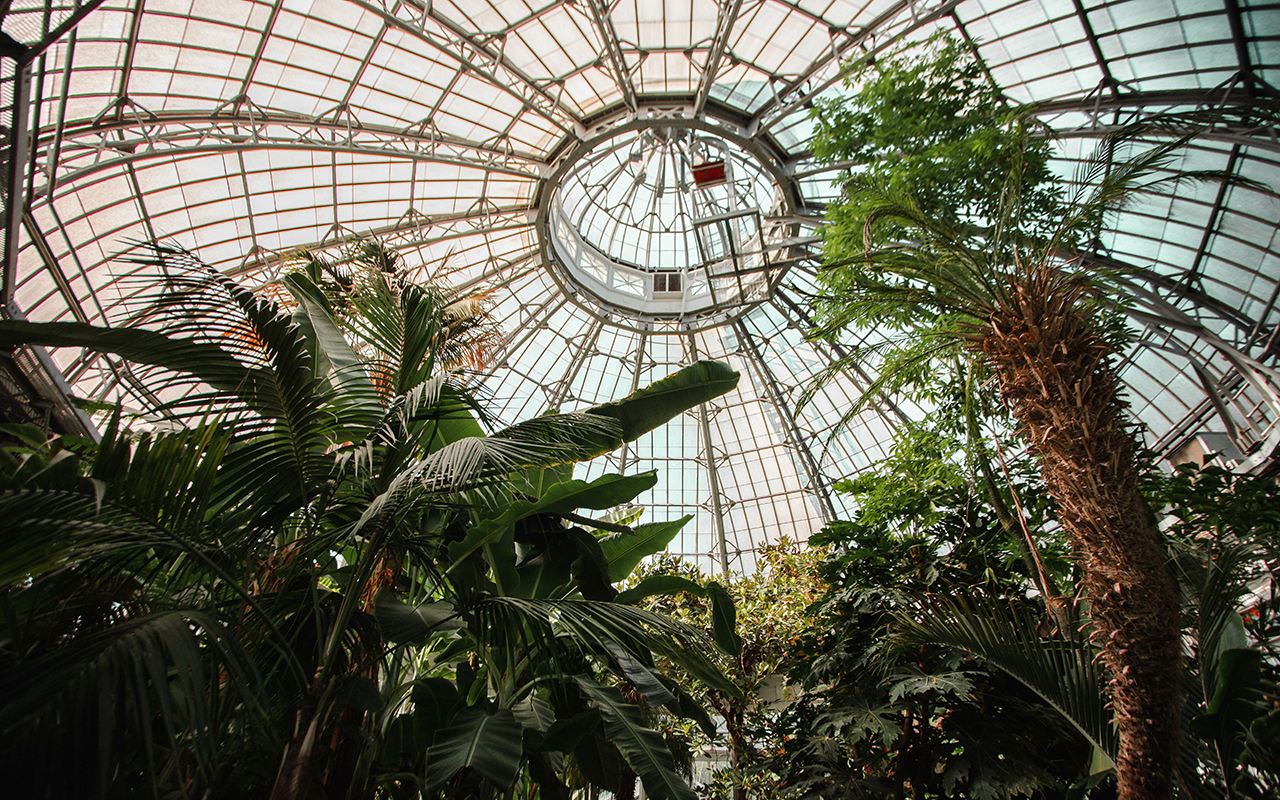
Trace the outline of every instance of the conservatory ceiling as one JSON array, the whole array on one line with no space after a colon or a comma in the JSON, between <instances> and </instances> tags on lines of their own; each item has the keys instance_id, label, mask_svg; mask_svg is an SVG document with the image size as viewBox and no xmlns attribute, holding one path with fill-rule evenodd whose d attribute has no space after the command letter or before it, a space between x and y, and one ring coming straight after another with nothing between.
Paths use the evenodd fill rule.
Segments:
<instances>
[{"instance_id":1,"label":"conservatory ceiling","mask_svg":"<svg viewBox=\"0 0 1280 800\"><path fill-rule=\"evenodd\" d=\"M2 0L4 33L29 48L4 59L1 99L9 151L22 165L6 177L4 291L10 314L36 319L120 323L122 284L132 268L114 257L132 240L172 239L249 285L269 284L299 248L336 253L359 237L376 236L398 249L418 277L486 296L507 337L488 372L488 402L504 422L620 397L698 358L724 358L744 374L738 388L585 470L660 470L660 484L642 500L651 518L695 517L671 549L716 570L749 567L758 548L783 536L801 540L847 507L831 485L883 456L895 426L923 410L880 396L847 429L834 429L872 376L850 373L801 403L816 373L859 341L806 341L816 239L836 168L816 165L808 153L811 102L841 92L840 65L946 30L973 42L995 81L1015 103L1033 102L1055 132L1063 175L1107 131L1154 113L1223 107L1228 113L1184 152L1183 168L1232 170L1253 183L1186 187L1176 199L1154 193L1126 210L1085 256L1143 268L1131 317L1139 340L1123 366L1130 398L1150 445L1166 456L1200 446L1260 459L1276 447L1276 293L1280 274L1280 141L1258 108L1275 109L1280 76L1280 5L1272 0L721 0L514 0ZM17 354L34 384L54 364L77 395L138 405L141 388L117 360L66 350Z\"/></svg>"}]
</instances>

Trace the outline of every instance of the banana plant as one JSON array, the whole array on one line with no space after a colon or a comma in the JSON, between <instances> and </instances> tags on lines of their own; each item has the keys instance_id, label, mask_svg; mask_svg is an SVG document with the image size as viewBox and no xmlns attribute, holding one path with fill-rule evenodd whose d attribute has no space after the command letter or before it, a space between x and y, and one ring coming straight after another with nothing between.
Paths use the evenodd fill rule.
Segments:
<instances>
[{"instance_id":1,"label":"banana plant","mask_svg":"<svg viewBox=\"0 0 1280 800\"><path fill-rule=\"evenodd\" d=\"M549 798L562 786L563 755L571 753L582 772L625 758L655 797L689 797L654 733L636 725L622 698L640 692L653 704L688 698L653 669L657 653L730 690L702 633L657 615L612 602L614 577L666 545L685 521L629 526L596 512L633 499L656 481L652 474L574 481L571 466L631 441L683 411L733 388L739 376L723 364L702 361L619 402L536 418L492 432L462 365L486 328L479 303L462 303L406 281L380 247L364 248L340 266L310 258L270 290L281 302L251 291L174 247L151 244L132 257L156 279L135 291L131 316L118 327L0 320L0 345L78 347L126 362L143 391L145 418L113 417L100 444L10 427L0 461L0 511L12 525L0 546L4 590L0 639L0 752L17 787L32 797L146 793L213 797L230 792L276 798L450 793L475 783L485 797L536 783Z\"/></svg>"}]
</instances>

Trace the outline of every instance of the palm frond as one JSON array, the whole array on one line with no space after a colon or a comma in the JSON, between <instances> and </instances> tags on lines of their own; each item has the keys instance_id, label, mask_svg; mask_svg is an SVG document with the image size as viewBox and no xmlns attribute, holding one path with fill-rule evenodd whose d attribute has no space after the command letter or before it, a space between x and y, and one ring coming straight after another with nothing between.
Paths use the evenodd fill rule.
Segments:
<instances>
[{"instance_id":1,"label":"palm frond","mask_svg":"<svg viewBox=\"0 0 1280 800\"><path fill-rule=\"evenodd\" d=\"M1115 758L1117 739L1104 692L1104 681L1095 659L1095 652L1078 636L1054 640L1046 640L1038 632L1039 620L1022 609L1000 602L971 597L957 596L952 598L922 598L909 617L905 612L899 615L903 643L930 644L954 647L980 657L1024 684L1054 708L1092 744L1111 759Z\"/></svg>"},{"instance_id":2,"label":"palm frond","mask_svg":"<svg viewBox=\"0 0 1280 800\"><path fill-rule=\"evenodd\" d=\"M683 667L708 686L734 696L740 696L741 692L706 655L716 650L705 632L655 612L627 605L583 600L553 600L532 598L494 597L482 601L474 611L482 618L494 610L515 611L530 623L521 629L531 631L535 639L522 643L528 649L543 649L552 638L540 639L541 631L567 637L607 664L611 662L611 648L621 646L631 654L651 652L662 656ZM555 658L554 653L547 652L548 657Z\"/></svg>"},{"instance_id":3,"label":"palm frond","mask_svg":"<svg viewBox=\"0 0 1280 800\"><path fill-rule=\"evenodd\" d=\"M0 677L0 729L11 768L10 785L27 796L99 795L113 778L111 770L122 749L138 748L147 764L155 792L161 775L196 768L205 783L212 783L221 732L214 704L223 690L213 678L221 671L245 713L244 724L263 715L258 699L262 687L251 660L215 618L197 611L175 610L125 621L23 664Z\"/></svg>"}]
</instances>

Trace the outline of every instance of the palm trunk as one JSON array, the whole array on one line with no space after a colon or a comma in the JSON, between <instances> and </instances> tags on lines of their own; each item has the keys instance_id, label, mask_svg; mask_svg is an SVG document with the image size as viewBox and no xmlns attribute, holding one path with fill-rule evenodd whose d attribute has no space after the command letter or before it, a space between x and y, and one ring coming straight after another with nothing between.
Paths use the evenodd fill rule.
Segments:
<instances>
[{"instance_id":1,"label":"palm trunk","mask_svg":"<svg viewBox=\"0 0 1280 800\"><path fill-rule=\"evenodd\" d=\"M1003 398L1022 426L1020 434L1038 459L1045 486L1058 505L1061 521L1081 564L1096 639L1111 677L1110 690L1120 737L1118 759L1120 800L1169 800L1172 770L1179 734L1180 629L1177 597L1151 515L1140 492L1135 439L1125 420L1118 379L1110 365L1112 350L1093 328L1082 308L1083 291L1065 274L1046 266L1013 290L1011 300L992 315L989 328L970 338L970 345L997 375Z\"/></svg>"},{"instance_id":2,"label":"palm trunk","mask_svg":"<svg viewBox=\"0 0 1280 800\"><path fill-rule=\"evenodd\" d=\"M316 700L309 700L297 713L294 734L286 748L269 800L300 800L309 794L314 773L316 748L318 744L320 721Z\"/></svg>"}]
</instances>

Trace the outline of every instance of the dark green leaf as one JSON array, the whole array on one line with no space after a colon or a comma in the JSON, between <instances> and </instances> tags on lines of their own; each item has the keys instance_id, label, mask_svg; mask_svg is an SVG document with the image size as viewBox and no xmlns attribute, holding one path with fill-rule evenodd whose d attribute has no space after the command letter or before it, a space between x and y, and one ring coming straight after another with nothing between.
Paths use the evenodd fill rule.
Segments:
<instances>
[{"instance_id":1,"label":"dark green leaf","mask_svg":"<svg viewBox=\"0 0 1280 800\"><path fill-rule=\"evenodd\" d=\"M712 581L707 584L706 590L711 600L711 609L713 633L717 645L728 654L735 656L741 655L742 641L736 630L736 608L732 598L719 583Z\"/></svg>"},{"instance_id":2,"label":"dark green leaf","mask_svg":"<svg viewBox=\"0 0 1280 800\"><path fill-rule=\"evenodd\" d=\"M600 539L601 547L609 563L610 580L615 583L625 578L646 557L663 551L685 525L693 518L690 514L679 519L668 522L648 523L636 526L634 534L613 533Z\"/></svg>"},{"instance_id":3,"label":"dark green leaf","mask_svg":"<svg viewBox=\"0 0 1280 800\"><path fill-rule=\"evenodd\" d=\"M624 399L589 409L587 413L612 417L622 424L622 441L630 442L655 429L684 411L711 400L736 388L740 375L726 364L714 361L699 361L647 387L641 389Z\"/></svg>"},{"instance_id":4,"label":"dark green leaf","mask_svg":"<svg viewBox=\"0 0 1280 800\"><path fill-rule=\"evenodd\" d=\"M479 708L465 708L455 716L453 725L437 734L436 743L428 750L426 773L429 792L437 789L465 767L470 767L501 789L505 789L515 781L522 761L522 727L510 710L502 709L490 714Z\"/></svg>"},{"instance_id":5,"label":"dark green leaf","mask_svg":"<svg viewBox=\"0 0 1280 800\"><path fill-rule=\"evenodd\" d=\"M705 596L706 590L696 582L680 576L664 574L647 576L635 586L622 592L613 601L620 604L633 605L646 598L656 595L676 595L686 592L699 596Z\"/></svg>"},{"instance_id":6,"label":"dark green leaf","mask_svg":"<svg viewBox=\"0 0 1280 800\"><path fill-rule=\"evenodd\" d=\"M383 635L388 641L405 644L422 645L434 636L446 631L464 628L465 624L450 601L443 600L426 603L416 606L410 606L396 599L389 592L379 592L374 605L374 616Z\"/></svg>"},{"instance_id":7,"label":"dark green leaf","mask_svg":"<svg viewBox=\"0 0 1280 800\"><path fill-rule=\"evenodd\" d=\"M647 795L658 800L696 800L697 796L676 771L674 760L661 734L643 725L638 707L626 703L618 689L603 686L584 676L574 678L603 714L605 732L644 784Z\"/></svg>"}]
</instances>

